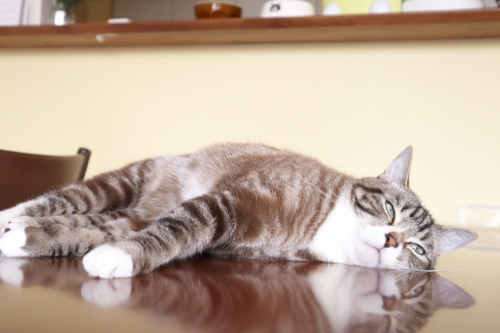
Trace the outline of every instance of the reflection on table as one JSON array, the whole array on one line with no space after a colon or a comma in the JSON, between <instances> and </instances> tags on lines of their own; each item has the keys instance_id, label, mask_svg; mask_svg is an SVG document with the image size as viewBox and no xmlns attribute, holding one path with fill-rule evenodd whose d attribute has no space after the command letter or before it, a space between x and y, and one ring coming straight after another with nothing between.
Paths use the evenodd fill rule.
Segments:
<instances>
[{"instance_id":1,"label":"reflection on table","mask_svg":"<svg viewBox=\"0 0 500 333\"><path fill-rule=\"evenodd\" d=\"M175 262L149 275L128 279L109 280L89 278L83 268L81 258L51 258L25 259L0 257L0 277L3 282L24 288L34 286L57 289L76 296L98 308L124 307L165 319L164 325L168 325L173 319L185 332L416 332L426 325L428 318L441 308L466 308L474 305L474 299L460 287L433 272L414 272L370 269L336 264L229 260L204 257Z\"/></svg>"}]
</instances>

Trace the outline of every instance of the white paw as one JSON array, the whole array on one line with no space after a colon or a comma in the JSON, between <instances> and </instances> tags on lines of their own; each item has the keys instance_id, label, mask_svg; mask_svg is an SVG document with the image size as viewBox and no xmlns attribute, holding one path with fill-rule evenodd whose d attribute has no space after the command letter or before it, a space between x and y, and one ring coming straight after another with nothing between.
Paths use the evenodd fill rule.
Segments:
<instances>
[{"instance_id":1,"label":"white paw","mask_svg":"<svg viewBox=\"0 0 500 333\"><path fill-rule=\"evenodd\" d=\"M11 258L4 257L0 259L0 279L5 282L17 286L21 286L24 279L24 274L21 268L27 261L27 259Z\"/></svg>"},{"instance_id":2,"label":"white paw","mask_svg":"<svg viewBox=\"0 0 500 333\"><path fill-rule=\"evenodd\" d=\"M132 257L123 250L108 244L104 244L96 248L83 257L83 263L85 270L92 276L103 278L131 277L133 272L133 264Z\"/></svg>"},{"instance_id":3,"label":"white paw","mask_svg":"<svg viewBox=\"0 0 500 333\"><path fill-rule=\"evenodd\" d=\"M14 218L10 221L2 228L0 232L0 236L4 234L9 231L27 227L29 226L38 227L39 225L35 218L27 216L19 216L21 217Z\"/></svg>"},{"instance_id":4,"label":"white paw","mask_svg":"<svg viewBox=\"0 0 500 333\"><path fill-rule=\"evenodd\" d=\"M116 307L121 305L127 301L130 297L132 288L131 283L131 279L115 279L113 280L91 280L83 284L81 290L81 294L84 300L94 305L105 308Z\"/></svg>"},{"instance_id":5,"label":"white paw","mask_svg":"<svg viewBox=\"0 0 500 333\"><path fill-rule=\"evenodd\" d=\"M0 212L0 228L2 228L9 222L14 218L21 216L25 213L25 207L29 205L34 203L34 201L23 203L22 203L14 207L1 211Z\"/></svg>"},{"instance_id":6,"label":"white paw","mask_svg":"<svg viewBox=\"0 0 500 333\"><path fill-rule=\"evenodd\" d=\"M26 234L24 228L17 228L19 229L9 231L0 238L0 250L5 256L10 257L26 257L30 255L21 248L26 244Z\"/></svg>"}]
</instances>

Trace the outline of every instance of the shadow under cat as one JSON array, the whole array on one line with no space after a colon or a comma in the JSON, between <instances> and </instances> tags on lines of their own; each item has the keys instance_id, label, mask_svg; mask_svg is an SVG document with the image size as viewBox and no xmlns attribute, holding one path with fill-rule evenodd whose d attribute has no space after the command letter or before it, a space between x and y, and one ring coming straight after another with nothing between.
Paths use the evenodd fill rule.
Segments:
<instances>
[{"instance_id":1,"label":"shadow under cat","mask_svg":"<svg viewBox=\"0 0 500 333\"><path fill-rule=\"evenodd\" d=\"M24 287L39 286L58 289L84 299L95 306L104 307L124 307L154 315L159 322L171 323L173 319L187 331L206 332L417 332L439 308L466 308L474 305L474 299L466 292L448 280L433 272L411 272L373 269L337 264L293 262L272 262L219 259L204 257L174 262L148 275L138 277L112 280L89 278L83 267L80 257L23 259L2 257L0 261L0 278L2 282Z\"/></svg>"}]
</instances>

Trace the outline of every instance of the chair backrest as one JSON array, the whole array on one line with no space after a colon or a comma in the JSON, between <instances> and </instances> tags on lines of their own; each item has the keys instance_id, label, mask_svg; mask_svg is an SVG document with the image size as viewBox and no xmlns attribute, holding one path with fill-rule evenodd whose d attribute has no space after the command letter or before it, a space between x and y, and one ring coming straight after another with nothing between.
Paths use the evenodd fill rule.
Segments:
<instances>
[{"instance_id":1,"label":"chair backrest","mask_svg":"<svg viewBox=\"0 0 500 333\"><path fill-rule=\"evenodd\" d=\"M59 188L60 186L80 181L84 179L85 174L91 153L88 149L79 148L76 155L68 156L53 156L29 154L0 150L0 210L6 209L26 200L34 198L39 195L51 190Z\"/></svg>"}]
</instances>

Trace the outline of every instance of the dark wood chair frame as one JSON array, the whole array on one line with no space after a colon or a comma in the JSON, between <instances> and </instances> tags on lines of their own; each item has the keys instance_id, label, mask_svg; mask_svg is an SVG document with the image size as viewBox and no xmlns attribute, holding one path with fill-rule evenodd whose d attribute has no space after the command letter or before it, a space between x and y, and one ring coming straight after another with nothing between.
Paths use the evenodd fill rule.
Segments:
<instances>
[{"instance_id":1,"label":"dark wood chair frame","mask_svg":"<svg viewBox=\"0 0 500 333\"><path fill-rule=\"evenodd\" d=\"M66 156L54 156L30 154L0 150L0 210L10 207L16 204L36 197L48 191L56 189L64 185L84 180L91 153L91 151L85 148L79 148L76 155Z\"/></svg>"}]
</instances>

